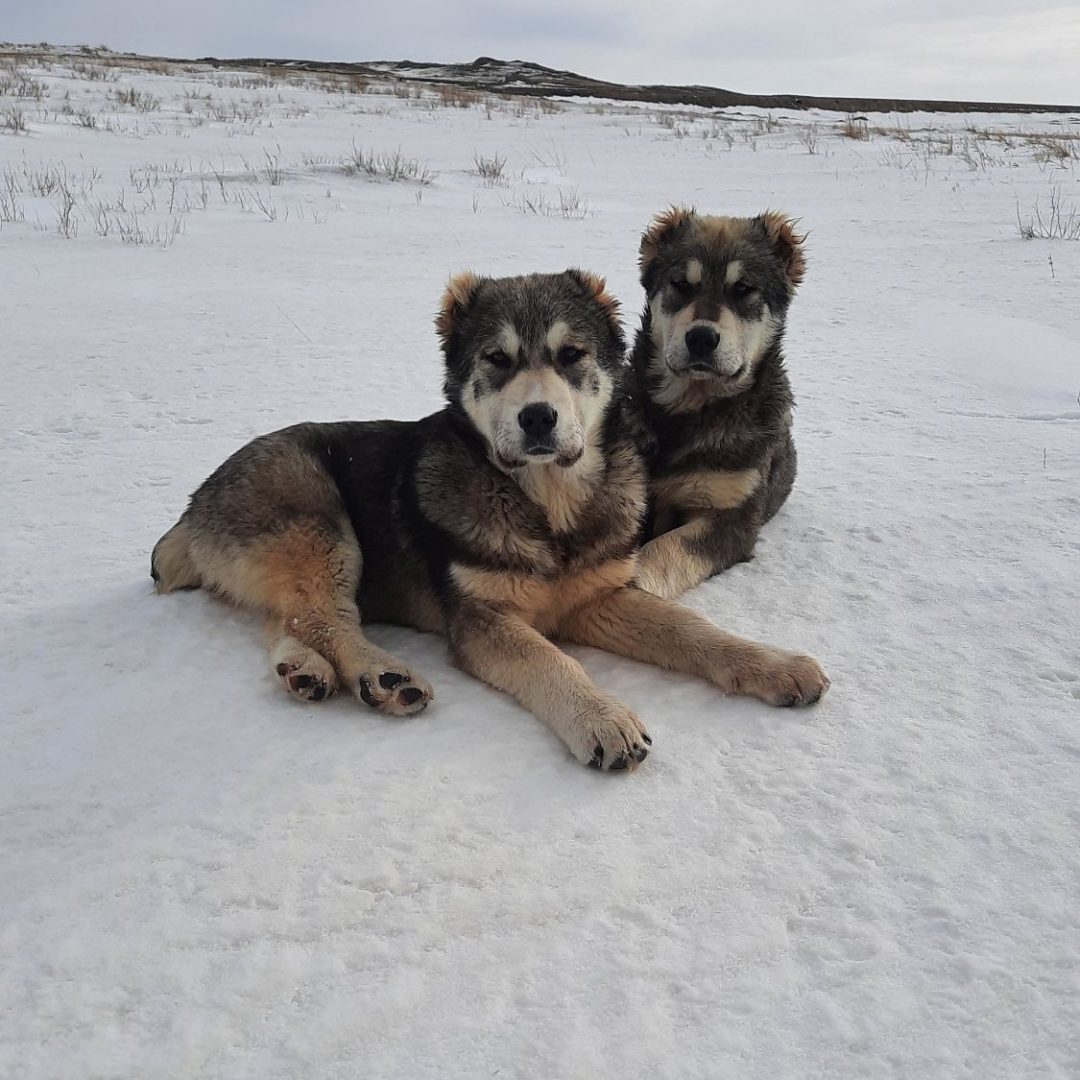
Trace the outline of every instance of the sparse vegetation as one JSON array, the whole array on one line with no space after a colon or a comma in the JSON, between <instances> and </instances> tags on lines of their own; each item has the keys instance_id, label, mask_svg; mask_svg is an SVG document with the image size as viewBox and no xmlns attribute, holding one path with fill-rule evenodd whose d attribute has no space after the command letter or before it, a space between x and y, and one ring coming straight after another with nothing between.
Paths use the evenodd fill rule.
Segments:
<instances>
[{"instance_id":1,"label":"sparse vegetation","mask_svg":"<svg viewBox=\"0 0 1080 1080\"><path fill-rule=\"evenodd\" d=\"M16 134L25 133L28 129L27 123L24 111L18 107L10 107L0 111L0 131L7 131Z\"/></svg>"},{"instance_id":2,"label":"sparse vegetation","mask_svg":"<svg viewBox=\"0 0 1080 1080\"><path fill-rule=\"evenodd\" d=\"M139 112L145 113L158 110L161 104L160 98L134 87L128 87L114 92L114 100L120 105L124 105L132 108Z\"/></svg>"},{"instance_id":3,"label":"sparse vegetation","mask_svg":"<svg viewBox=\"0 0 1080 1080\"><path fill-rule=\"evenodd\" d=\"M509 204L521 214L550 217L559 216L574 220L581 220L590 214L588 199L580 195L577 187L566 190L558 189L558 203L553 202L544 192L532 193L520 193Z\"/></svg>"},{"instance_id":4,"label":"sparse vegetation","mask_svg":"<svg viewBox=\"0 0 1080 1080\"><path fill-rule=\"evenodd\" d=\"M400 148L391 152L378 152L358 147L354 142L350 153L341 159L341 167L347 175L365 175L373 179L393 182L412 181L424 186L432 184L436 175L424 164L403 154Z\"/></svg>"},{"instance_id":5,"label":"sparse vegetation","mask_svg":"<svg viewBox=\"0 0 1080 1080\"><path fill-rule=\"evenodd\" d=\"M866 117L852 114L848 114L841 127L840 132L843 137L859 141L867 141L870 137L870 130Z\"/></svg>"},{"instance_id":6,"label":"sparse vegetation","mask_svg":"<svg viewBox=\"0 0 1080 1080\"><path fill-rule=\"evenodd\" d=\"M1080 240L1080 209L1072 202L1066 207L1060 186L1050 186L1045 209L1040 198L1037 198L1026 218L1022 218L1019 203L1016 207L1018 234L1025 240L1041 239Z\"/></svg>"},{"instance_id":7,"label":"sparse vegetation","mask_svg":"<svg viewBox=\"0 0 1080 1080\"><path fill-rule=\"evenodd\" d=\"M506 157L495 153L490 156L485 156L476 151L473 158L475 171L481 178L487 187L491 187L506 182L505 170L507 161Z\"/></svg>"},{"instance_id":8,"label":"sparse vegetation","mask_svg":"<svg viewBox=\"0 0 1080 1080\"><path fill-rule=\"evenodd\" d=\"M817 153L818 147L818 138L819 132L816 124L812 124L801 127L797 132L799 140L806 149L808 154L813 155Z\"/></svg>"}]
</instances>

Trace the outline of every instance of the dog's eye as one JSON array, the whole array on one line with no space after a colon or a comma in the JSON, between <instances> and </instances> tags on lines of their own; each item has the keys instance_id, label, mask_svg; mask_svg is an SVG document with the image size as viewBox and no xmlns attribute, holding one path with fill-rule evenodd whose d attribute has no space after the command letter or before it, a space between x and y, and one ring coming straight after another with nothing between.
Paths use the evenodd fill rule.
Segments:
<instances>
[{"instance_id":1,"label":"dog's eye","mask_svg":"<svg viewBox=\"0 0 1080 1080\"><path fill-rule=\"evenodd\" d=\"M679 293L683 295L687 295L693 291L693 285L684 277L676 277L671 280L671 286Z\"/></svg>"},{"instance_id":2,"label":"dog's eye","mask_svg":"<svg viewBox=\"0 0 1080 1080\"><path fill-rule=\"evenodd\" d=\"M502 350L494 350L485 354L484 359L493 366L499 369L508 369L512 362L510 357Z\"/></svg>"},{"instance_id":3,"label":"dog's eye","mask_svg":"<svg viewBox=\"0 0 1080 1080\"><path fill-rule=\"evenodd\" d=\"M755 287L751 284L745 281L738 281L729 287L730 293L737 299L745 298L755 291Z\"/></svg>"},{"instance_id":4,"label":"dog's eye","mask_svg":"<svg viewBox=\"0 0 1080 1080\"><path fill-rule=\"evenodd\" d=\"M584 349L574 346L566 345L558 350L557 358L560 365L569 366L574 364L583 358L586 354Z\"/></svg>"}]
</instances>

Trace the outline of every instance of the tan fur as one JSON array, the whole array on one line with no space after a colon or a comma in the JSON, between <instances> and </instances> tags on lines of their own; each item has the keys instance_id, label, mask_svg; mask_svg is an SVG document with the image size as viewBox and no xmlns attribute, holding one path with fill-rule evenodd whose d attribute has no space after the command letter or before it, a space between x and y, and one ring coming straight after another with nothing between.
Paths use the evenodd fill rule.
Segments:
<instances>
[{"instance_id":1,"label":"tan fur","mask_svg":"<svg viewBox=\"0 0 1080 1080\"><path fill-rule=\"evenodd\" d=\"M777 211L767 211L762 215L770 238L785 264L787 275L792 285L798 286L804 279L806 267L804 248L807 233L798 234L796 230L797 221Z\"/></svg>"},{"instance_id":2,"label":"tan fur","mask_svg":"<svg viewBox=\"0 0 1080 1080\"><path fill-rule=\"evenodd\" d=\"M523 468L517 474L522 488L530 498L544 508L551 529L562 532L571 532L582 509L592 494L597 475L603 464L602 457L594 445L587 448L580 461L572 468L549 466L545 468Z\"/></svg>"},{"instance_id":3,"label":"tan fur","mask_svg":"<svg viewBox=\"0 0 1080 1080\"><path fill-rule=\"evenodd\" d=\"M639 555L636 582L641 589L660 597L675 599L707 578L712 572L712 563L709 558L690 549L690 544L704 535L708 527L707 518L697 517L677 528L661 534L643 545Z\"/></svg>"},{"instance_id":4,"label":"tan fur","mask_svg":"<svg viewBox=\"0 0 1080 1080\"><path fill-rule=\"evenodd\" d=\"M452 332L455 321L469 306L480 284L480 279L470 271L463 271L451 277L444 292L439 311L436 316L435 324L438 335L443 343L447 342Z\"/></svg>"},{"instance_id":5,"label":"tan fur","mask_svg":"<svg viewBox=\"0 0 1080 1080\"><path fill-rule=\"evenodd\" d=\"M644 743L650 741L642 724L632 712L593 684L581 665L516 615L493 608L489 603L464 602L461 613L462 630L453 637L454 660L464 671L512 695L557 734L581 763L595 762L598 748L605 767L618 760L625 762L620 767L633 770L644 756Z\"/></svg>"},{"instance_id":6,"label":"tan fur","mask_svg":"<svg viewBox=\"0 0 1080 1080\"><path fill-rule=\"evenodd\" d=\"M634 577L636 566L635 558L612 560L576 574L547 579L529 575L485 570L458 564L451 568L454 581L466 596L511 613L542 633L549 633L567 613L590 603L596 598L628 584Z\"/></svg>"},{"instance_id":7,"label":"tan fur","mask_svg":"<svg viewBox=\"0 0 1080 1080\"><path fill-rule=\"evenodd\" d=\"M618 322L621 312L619 301L607 291L606 280L601 276L588 271L576 271L592 292L597 301L611 320Z\"/></svg>"},{"instance_id":8,"label":"tan fur","mask_svg":"<svg viewBox=\"0 0 1080 1080\"><path fill-rule=\"evenodd\" d=\"M664 242L671 234L691 221L707 240L719 244L733 242L747 235L754 219L712 215L695 215L694 209L674 206L660 214L652 221L641 238L639 253L640 266L643 271L657 255ZM789 280L795 287L803 281L806 266L803 248L807 234L797 232L797 221L778 211L769 210L761 215L769 237L784 261Z\"/></svg>"},{"instance_id":9,"label":"tan fur","mask_svg":"<svg viewBox=\"0 0 1080 1080\"><path fill-rule=\"evenodd\" d=\"M650 482L650 491L659 504L674 504L687 509L733 509L743 504L759 487L762 477L759 469L747 469L737 471L699 470L655 478Z\"/></svg>"},{"instance_id":10,"label":"tan fur","mask_svg":"<svg viewBox=\"0 0 1080 1080\"><path fill-rule=\"evenodd\" d=\"M639 266L643 271L656 256L666 237L687 222L695 213L693 208L671 207L657 215L647 228L641 239L639 249Z\"/></svg>"},{"instance_id":11,"label":"tan fur","mask_svg":"<svg viewBox=\"0 0 1080 1080\"><path fill-rule=\"evenodd\" d=\"M156 591L161 595L180 589L198 588L203 581L191 557L190 548L192 535L190 527L185 521L181 520L164 535L155 547L154 556L154 565L156 577Z\"/></svg>"},{"instance_id":12,"label":"tan fur","mask_svg":"<svg viewBox=\"0 0 1080 1080\"><path fill-rule=\"evenodd\" d=\"M627 588L605 594L566 617L559 626L559 635L573 642L589 645L644 662L706 678L726 692L753 695L771 704L792 704L817 699L830 684L826 675L814 659L732 636L693 611L639 589Z\"/></svg>"},{"instance_id":13,"label":"tan fur","mask_svg":"<svg viewBox=\"0 0 1080 1080\"><path fill-rule=\"evenodd\" d=\"M370 643L362 632L356 601L361 565L360 549L346 517L338 525L346 540L329 540L324 530L300 518L281 531L235 547L207 532L193 537L191 556L204 584L233 602L276 616L279 633L271 658L290 648L281 642L289 637L329 662L344 684L358 692L361 678L377 687L379 674L391 668L406 674L410 684L423 690L424 698L406 706L377 688L374 692L384 710L399 716L422 708L432 696L429 685L411 674L395 657ZM291 661L306 668L312 661L293 657Z\"/></svg>"}]
</instances>

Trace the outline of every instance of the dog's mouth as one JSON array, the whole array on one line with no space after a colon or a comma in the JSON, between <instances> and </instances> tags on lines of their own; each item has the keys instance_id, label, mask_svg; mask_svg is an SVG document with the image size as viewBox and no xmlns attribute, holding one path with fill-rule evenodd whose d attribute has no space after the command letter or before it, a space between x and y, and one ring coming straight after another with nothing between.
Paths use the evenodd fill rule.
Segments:
<instances>
[{"instance_id":1,"label":"dog's mouth","mask_svg":"<svg viewBox=\"0 0 1080 1080\"><path fill-rule=\"evenodd\" d=\"M693 381L716 381L723 384L732 383L741 378L746 369L746 363L742 364L734 373L721 372L712 364L700 361L695 361L681 368L677 368L668 363L669 370L677 376L689 379Z\"/></svg>"},{"instance_id":2,"label":"dog's mouth","mask_svg":"<svg viewBox=\"0 0 1080 1080\"><path fill-rule=\"evenodd\" d=\"M553 443L545 442L538 442L530 445L525 448L526 455L531 458L535 458L554 457L557 452Z\"/></svg>"},{"instance_id":3,"label":"dog's mouth","mask_svg":"<svg viewBox=\"0 0 1080 1080\"><path fill-rule=\"evenodd\" d=\"M537 445L524 450L521 456L498 453L494 455L496 464L501 468L508 471L524 468L533 465L553 465L563 468L568 468L576 465L583 455L583 449L562 454L552 446L541 446Z\"/></svg>"}]
</instances>

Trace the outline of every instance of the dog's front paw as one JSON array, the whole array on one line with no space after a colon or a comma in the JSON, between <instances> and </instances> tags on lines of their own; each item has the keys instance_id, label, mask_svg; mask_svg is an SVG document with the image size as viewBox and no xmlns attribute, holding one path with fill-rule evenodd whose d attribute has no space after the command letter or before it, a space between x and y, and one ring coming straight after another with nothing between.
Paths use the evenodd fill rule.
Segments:
<instances>
[{"instance_id":1,"label":"dog's front paw","mask_svg":"<svg viewBox=\"0 0 1080 1080\"><path fill-rule=\"evenodd\" d=\"M777 649L766 649L760 671L751 672L749 677L740 680L740 691L758 697L770 704L783 707L815 705L830 687L830 680L820 664L813 657Z\"/></svg>"},{"instance_id":2,"label":"dog's front paw","mask_svg":"<svg viewBox=\"0 0 1080 1080\"><path fill-rule=\"evenodd\" d=\"M639 719L617 701L599 701L594 710L579 718L571 748L579 761L592 767L606 771L629 771L638 767L648 755L652 740Z\"/></svg>"},{"instance_id":3,"label":"dog's front paw","mask_svg":"<svg viewBox=\"0 0 1080 1080\"><path fill-rule=\"evenodd\" d=\"M385 670L372 670L359 676L357 688L357 694L365 704L395 716L413 715L423 710L434 696L432 688L426 680L412 673L403 664L392 664Z\"/></svg>"}]
</instances>

